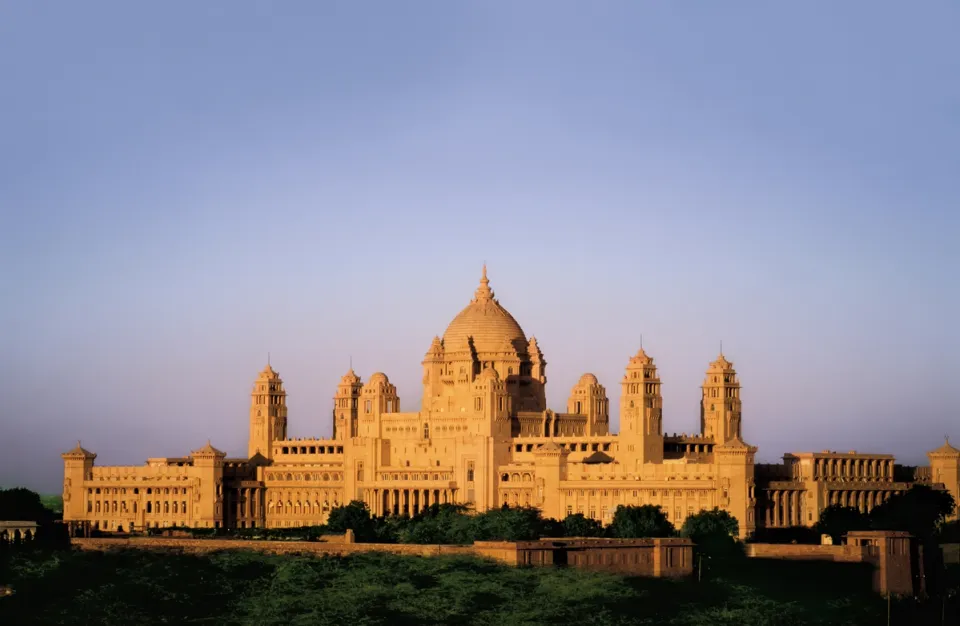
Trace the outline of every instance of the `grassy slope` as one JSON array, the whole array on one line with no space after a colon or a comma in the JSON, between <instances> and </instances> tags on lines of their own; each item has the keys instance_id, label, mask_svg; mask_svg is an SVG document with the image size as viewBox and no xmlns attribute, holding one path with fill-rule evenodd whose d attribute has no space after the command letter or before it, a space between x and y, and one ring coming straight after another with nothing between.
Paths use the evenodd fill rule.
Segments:
<instances>
[{"instance_id":1,"label":"grassy slope","mask_svg":"<svg viewBox=\"0 0 960 626\"><path fill-rule=\"evenodd\" d=\"M392 624L711 624L866 624L882 622L884 601L868 592L869 575L855 566L815 563L746 562L724 576L716 573L704 582L631 578L569 569L517 569L471 558L424 558L369 554L340 558L279 557L234 550L203 557L130 551L104 554L79 552L16 558L0 579L13 585L17 595L0 600L0 623L23 624L148 624L171 623L212 624Z\"/></svg>"}]
</instances>

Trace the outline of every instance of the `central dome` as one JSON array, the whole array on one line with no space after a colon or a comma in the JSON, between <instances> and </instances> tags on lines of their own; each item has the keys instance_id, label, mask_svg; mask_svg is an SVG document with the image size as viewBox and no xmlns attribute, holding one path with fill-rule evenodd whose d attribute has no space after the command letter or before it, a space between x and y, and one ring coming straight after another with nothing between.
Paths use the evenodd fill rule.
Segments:
<instances>
[{"instance_id":1,"label":"central dome","mask_svg":"<svg viewBox=\"0 0 960 626\"><path fill-rule=\"evenodd\" d=\"M446 351L459 349L468 338L472 338L474 348L477 353L500 352L507 351L526 352L527 340L520 326L510 313L499 304L489 286L489 281L486 276L486 267L484 266L480 284L471 303L459 313L448 326L443 336L443 344Z\"/></svg>"}]
</instances>

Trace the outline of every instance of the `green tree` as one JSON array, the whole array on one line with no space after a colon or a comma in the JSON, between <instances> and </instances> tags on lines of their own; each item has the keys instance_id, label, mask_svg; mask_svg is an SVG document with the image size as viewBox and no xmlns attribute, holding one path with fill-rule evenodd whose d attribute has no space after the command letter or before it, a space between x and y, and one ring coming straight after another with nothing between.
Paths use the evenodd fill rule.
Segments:
<instances>
[{"instance_id":1,"label":"green tree","mask_svg":"<svg viewBox=\"0 0 960 626\"><path fill-rule=\"evenodd\" d=\"M23 488L12 488L10 489L0 489L0 520L33 521L40 523L52 521L53 513L43 505L41 498L36 492Z\"/></svg>"},{"instance_id":2,"label":"green tree","mask_svg":"<svg viewBox=\"0 0 960 626\"><path fill-rule=\"evenodd\" d=\"M659 505L643 505L641 506L619 506L616 510L608 531L613 537L624 538L669 537L676 535L676 529L665 516Z\"/></svg>"},{"instance_id":3,"label":"green tree","mask_svg":"<svg viewBox=\"0 0 960 626\"><path fill-rule=\"evenodd\" d=\"M871 511L870 516L870 527L877 530L897 530L909 532L923 542L928 542L936 536L938 530L948 516L954 511L956 504L950 493L924 485L915 485L907 491L897 494Z\"/></svg>"},{"instance_id":4,"label":"green tree","mask_svg":"<svg viewBox=\"0 0 960 626\"><path fill-rule=\"evenodd\" d=\"M687 517L680 531L681 536L688 537L697 544L697 550L706 556L720 558L729 558L742 553L741 546L738 540L739 530L738 520L727 512L716 507L711 510L704 510Z\"/></svg>"},{"instance_id":5,"label":"green tree","mask_svg":"<svg viewBox=\"0 0 960 626\"><path fill-rule=\"evenodd\" d=\"M573 513L566 516L562 522L564 536L569 537L599 537L603 535L604 530L600 522L587 517L581 513Z\"/></svg>"},{"instance_id":6,"label":"green tree","mask_svg":"<svg viewBox=\"0 0 960 626\"><path fill-rule=\"evenodd\" d=\"M536 540L541 536L544 526L542 514L539 509L531 507L520 507L512 508L505 506L499 509L492 509L480 514L473 516L474 526L474 540L490 540L513 541Z\"/></svg>"},{"instance_id":7,"label":"green tree","mask_svg":"<svg viewBox=\"0 0 960 626\"><path fill-rule=\"evenodd\" d=\"M376 538L375 526L367 504L361 501L354 500L345 505L333 508L328 517L327 528L330 532L337 533L344 532L348 529L352 529L358 541L370 541Z\"/></svg>"},{"instance_id":8,"label":"green tree","mask_svg":"<svg viewBox=\"0 0 960 626\"><path fill-rule=\"evenodd\" d=\"M826 534L831 536L834 544L840 544L845 534L851 531L870 529L870 518L855 508L838 505L832 505L827 507L821 512L820 517L815 527L820 534Z\"/></svg>"},{"instance_id":9,"label":"green tree","mask_svg":"<svg viewBox=\"0 0 960 626\"><path fill-rule=\"evenodd\" d=\"M466 506L453 504L434 504L420 512L410 520L400 519L404 521L398 527L396 533L397 540L402 543L431 544L447 544L466 543L472 540L472 532L469 528L471 523L468 516L468 510Z\"/></svg>"}]
</instances>

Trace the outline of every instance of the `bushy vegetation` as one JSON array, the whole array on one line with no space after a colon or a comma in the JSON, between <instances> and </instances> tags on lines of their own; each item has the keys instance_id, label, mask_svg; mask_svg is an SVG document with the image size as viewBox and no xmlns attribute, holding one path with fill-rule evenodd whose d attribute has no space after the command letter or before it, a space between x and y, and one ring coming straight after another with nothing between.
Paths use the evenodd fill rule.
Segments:
<instances>
[{"instance_id":1,"label":"bushy vegetation","mask_svg":"<svg viewBox=\"0 0 960 626\"><path fill-rule=\"evenodd\" d=\"M869 568L847 564L748 560L701 582L635 578L572 569L515 568L466 557L409 557L370 553L341 558L279 556L232 550L201 556L125 550L113 552L16 553L0 576L0 580L13 586L16 594L0 599L0 624L198 624L237 625L390 624L687 624L695 625L826 624L883 624L885 601L869 591ZM915 604L894 604L894 623L928 623Z\"/></svg>"},{"instance_id":2,"label":"bushy vegetation","mask_svg":"<svg viewBox=\"0 0 960 626\"><path fill-rule=\"evenodd\" d=\"M331 510L325 526L289 528L219 530L183 528L179 529L196 537L231 536L239 538L268 539L317 540L321 534L337 534L353 529L356 540L362 542L426 544L470 544L476 541L512 541L535 540L542 537L603 537L626 538L667 537L679 536L677 530L666 518L659 506L622 506L618 508L611 523L605 527L598 521L585 517L582 513L571 514L563 520L544 518L540 510L532 507L504 507L477 513L462 504L435 504L413 516L373 516L364 501L353 501ZM163 533L165 529L148 529L149 534ZM702 512L691 519L710 512Z\"/></svg>"},{"instance_id":3,"label":"bushy vegetation","mask_svg":"<svg viewBox=\"0 0 960 626\"><path fill-rule=\"evenodd\" d=\"M862 513L857 508L834 505L823 510L816 528L818 532L831 535L835 543L839 543L843 535L851 531L862 530L892 530L909 532L922 543L930 543L949 530L950 526L945 524L945 519L955 510L956 504L951 494L923 485L914 485L911 489L896 494L867 513Z\"/></svg>"}]
</instances>

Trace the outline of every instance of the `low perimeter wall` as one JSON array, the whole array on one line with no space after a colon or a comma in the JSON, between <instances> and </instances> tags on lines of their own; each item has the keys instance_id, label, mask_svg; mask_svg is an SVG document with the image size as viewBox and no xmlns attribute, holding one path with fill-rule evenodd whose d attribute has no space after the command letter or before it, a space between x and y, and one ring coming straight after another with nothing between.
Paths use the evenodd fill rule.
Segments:
<instances>
[{"instance_id":1,"label":"low perimeter wall","mask_svg":"<svg viewBox=\"0 0 960 626\"><path fill-rule=\"evenodd\" d=\"M949 564L960 564L960 543L954 543L952 544L941 544L941 547L944 563Z\"/></svg>"},{"instance_id":2,"label":"low perimeter wall","mask_svg":"<svg viewBox=\"0 0 960 626\"><path fill-rule=\"evenodd\" d=\"M80 550L105 551L129 548L191 554L203 554L225 550L250 550L264 553L343 556L364 552L384 552L393 554L419 556L470 555L493 559L510 565L561 566L618 572L629 575L660 577L686 576L692 572L692 557L693 543L685 539L649 539L627 540L597 539L550 539L520 542L477 542L472 545L436 545L310 542L302 541L274 541L214 539L197 539L173 537L119 537L115 538L74 538L71 543Z\"/></svg>"},{"instance_id":3,"label":"low perimeter wall","mask_svg":"<svg viewBox=\"0 0 960 626\"><path fill-rule=\"evenodd\" d=\"M211 539L196 539L153 537L133 537L129 538L72 538L72 545L82 550L103 551L122 549L139 549L175 552L189 554L203 554L225 550L249 550L267 553L342 556L366 552L384 552L401 555L426 556L434 556L448 554L474 555L473 546L398 544L356 543L334 543L299 541L278 541Z\"/></svg>"},{"instance_id":4,"label":"low perimeter wall","mask_svg":"<svg viewBox=\"0 0 960 626\"><path fill-rule=\"evenodd\" d=\"M775 558L791 560L823 560L841 562L864 562L867 557L867 548L862 546L846 545L780 544L747 543L745 547L747 556L759 558Z\"/></svg>"}]
</instances>

